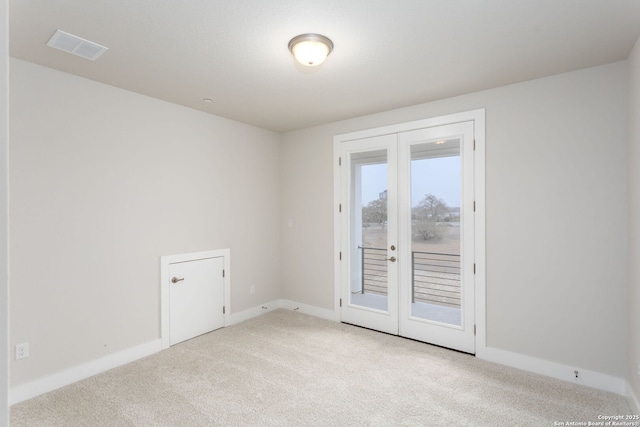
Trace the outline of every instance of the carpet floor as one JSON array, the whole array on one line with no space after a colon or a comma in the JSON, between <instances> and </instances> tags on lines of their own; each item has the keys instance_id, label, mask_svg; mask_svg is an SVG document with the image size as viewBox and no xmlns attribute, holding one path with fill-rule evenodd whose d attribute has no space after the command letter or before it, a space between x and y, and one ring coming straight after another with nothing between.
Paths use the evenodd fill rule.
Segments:
<instances>
[{"instance_id":1,"label":"carpet floor","mask_svg":"<svg viewBox=\"0 0 640 427\"><path fill-rule=\"evenodd\" d=\"M10 418L12 426L372 426L553 426L555 422L596 422L599 415L631 414L631 410L624 397L498 365L461 353L353 326L328 321L286 310L277 310L254 319L195 338L148 357L13 406Z\"/></svg>"}]
</instances>

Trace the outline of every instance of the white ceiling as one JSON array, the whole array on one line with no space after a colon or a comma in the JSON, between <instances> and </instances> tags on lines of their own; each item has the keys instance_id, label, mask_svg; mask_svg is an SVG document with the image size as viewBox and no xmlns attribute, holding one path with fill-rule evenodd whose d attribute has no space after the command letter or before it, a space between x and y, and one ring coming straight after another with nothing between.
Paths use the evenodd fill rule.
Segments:
<instances>
[{"instance_id":1,"label":"white ceiling","mask_svg":"<svg viewBox=\"0 0 640 427\"><path fill-rule=\"evenodd\" d=\"M640 0L221 0L10 0L10 47L12 56L164 100L276 131L287 131L439 99L625 59L640 34ZM292 37L307 32L321 33L334 41L335 49L324 64L311 71L295 64L286 46ZM110 48L95 63L45 46L57 28ZM202 98L210 98L214 102L204 103Z\"/></svg>"}]
</instances>

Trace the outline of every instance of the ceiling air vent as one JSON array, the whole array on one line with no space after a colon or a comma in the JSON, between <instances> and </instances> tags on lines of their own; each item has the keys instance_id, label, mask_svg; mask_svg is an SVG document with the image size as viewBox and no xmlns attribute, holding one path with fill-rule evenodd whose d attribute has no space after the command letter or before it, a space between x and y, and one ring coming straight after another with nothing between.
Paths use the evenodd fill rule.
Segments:
<instances>
[{"instance_id":1,"label":"ceiling air vent","mask_svg":"<svg viewBox=\"0 0 640 427\"><path fill-rule=\"evenodd\" d=\"M93 42L81 38L63 31L57 30L47 43L48 46L76 55L89 60L94 61L102 55L108 48Z\"/></svg>"}]
</instances>

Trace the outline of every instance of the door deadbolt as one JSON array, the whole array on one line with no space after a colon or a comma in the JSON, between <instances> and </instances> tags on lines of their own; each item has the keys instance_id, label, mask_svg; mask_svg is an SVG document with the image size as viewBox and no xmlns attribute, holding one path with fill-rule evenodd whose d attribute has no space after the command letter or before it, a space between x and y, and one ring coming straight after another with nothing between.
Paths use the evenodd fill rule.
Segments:
<instances>
[{"instance_id":1,"label":"door deadbolt","mask_svg":"<svg viewBox=\"0 0 640 427\"><path fill-rule=\"evenodd\" d=\"M396 248L395 245L391 245L390 248L390 250L395 251Z\"/></svg>"},{"instance_id":2,"label":"door deadbolt","mask_svg":"<svg viewBox=\"0 0 640 427\"><path fill-rule=\"evenodd\" d=\"M171 282L175 284L176 283L180 281L183 281L184 279L185 278L181 278L173 277L171 280Z\"/></svg>"}]
</instances>

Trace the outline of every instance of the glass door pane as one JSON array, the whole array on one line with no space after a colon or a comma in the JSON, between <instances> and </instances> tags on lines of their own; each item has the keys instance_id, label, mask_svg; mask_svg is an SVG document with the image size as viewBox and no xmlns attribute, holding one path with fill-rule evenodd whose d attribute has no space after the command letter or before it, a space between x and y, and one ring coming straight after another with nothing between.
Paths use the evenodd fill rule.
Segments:
<instances>
[{"instance_id":1,"label":"glass door pane","mask_svg":"<svg viewBox=\"0 0 640 427\"><path fill-rule=\"evenodd\" d=\"M437 322L460 326L462 321L461 310L461 252L460 237L461 175L460 138L455 138L412 145L410 162L411 236L411 316Z\"/></svg>"},{"instance_id":2,"label":"glass door pane","mask_svg":"<svg viewBox=\"0 0 640 427\"><path fill-rule=\"evenodd\" d=\"M388 311L388 291L389 275L387 258L388 206L388 178L387 150L381 150L354 154L351 158L351 167L352 187L350 204L351 237L350 252L351 268L351 291L349 297L350 304L361 306L384 311Z\"/></svg>"}]
</instances>

